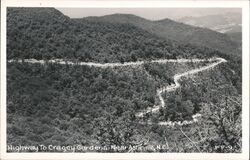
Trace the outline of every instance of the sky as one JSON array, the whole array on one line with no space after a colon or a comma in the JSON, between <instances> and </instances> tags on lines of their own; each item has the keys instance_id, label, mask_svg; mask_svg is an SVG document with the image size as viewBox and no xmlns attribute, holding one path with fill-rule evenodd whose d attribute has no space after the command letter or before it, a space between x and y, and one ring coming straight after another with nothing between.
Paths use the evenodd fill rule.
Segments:
<instances>
[{"instance_id":1,"label":"sky","mask_svg":"<svg viewBox=\"0 0 250 160\"><path fill-rule=\"evenodd\" d=\"M100 16L118 13L129 14L133 14L147 19L154 20L158 20L166 18L169 18L174 20L188 16L194 17L201 16L219 14L225 14L229 12L232 12L241 13L241 9L233 8L235 9L225 8L175 8L56 8L64 14L72 18L81 18L91 16Z\"/></svg>"}]
</instances>

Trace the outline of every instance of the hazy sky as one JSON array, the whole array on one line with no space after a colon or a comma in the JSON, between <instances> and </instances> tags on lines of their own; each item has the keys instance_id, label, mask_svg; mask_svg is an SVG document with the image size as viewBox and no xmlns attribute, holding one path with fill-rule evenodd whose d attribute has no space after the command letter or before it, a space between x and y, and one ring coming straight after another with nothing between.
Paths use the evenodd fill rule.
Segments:
<instances>
[{"instance_id":1,"label":"hazy sky","mask_svg":"<svg viewBox=\"0 0 250 160\"><path fill-rule=\"evenodd\" d=\"M156 8L158 9L152 8L101 8L56 8L59 10L64 14L72 18L79 18L91 16L100 16L112 14L116 13L133 14L147 19L156 20L167 18L173 19L177 19L188 16L200 16L216 14L221 14L230 12L234 12L241 13L241 9L237 9L213 8L184 8L186 9L180 8Z\"/></svg>"}]
</instances>

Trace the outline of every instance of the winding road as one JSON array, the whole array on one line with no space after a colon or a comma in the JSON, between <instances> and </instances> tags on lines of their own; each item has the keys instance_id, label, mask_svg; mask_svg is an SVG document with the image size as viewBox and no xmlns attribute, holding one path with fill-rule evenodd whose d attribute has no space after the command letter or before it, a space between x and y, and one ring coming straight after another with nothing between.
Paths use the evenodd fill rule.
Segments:
<instances>
[{"instance_id":1,"label":"winding road","mask_svg":"<svg viewBox=\"0 0 250 160\"><path fill-rule=\"evenodd\" d=\"M162 96L162 93L175 91L176 89L180 87L180 85L179 80L183 77L187 77L194 74L210 69L212 69L216 66L220 64L220 63L227 62L225 59L221 58L212 58L210 59L162 59L150 61L146 61L148 62L146 63L155 63L164 64L169 62L178 63L182 63L191 62L195 63L204 62L212 62L206 66L205 66L198 68L174 75L174 84L165 86L158 89L157 90L157 97L158 95L160 101L160 105L155 105L152 107L147 108L147 109L136 114L137 117L143 117L145 114L150 113L155 113L159 111L159 109L165 107L166 105ZM116 67L137 66L144 64L146 62L142 61L131 62L119 63L102 63L84 62L80 62L66 61L62 59L57 59L45 61L46 60L26 59L22 60L18 59L20 60L8 60L8 62L18 62L37 63L41 64L52 63L56 63L65 65L66 64L77 65L81 65L93 67L107 68L109 67L113 68ZM181 122L179 121L177 122L175 121L159 122L158 125L173 126L178 125L183 126L181 125L191 124L198 121L198 119L196 119L202 115L200 114L196 114L192 116L194 120ZM150 124L151 122L147 123Z\"/></svg>"}]
</instances>

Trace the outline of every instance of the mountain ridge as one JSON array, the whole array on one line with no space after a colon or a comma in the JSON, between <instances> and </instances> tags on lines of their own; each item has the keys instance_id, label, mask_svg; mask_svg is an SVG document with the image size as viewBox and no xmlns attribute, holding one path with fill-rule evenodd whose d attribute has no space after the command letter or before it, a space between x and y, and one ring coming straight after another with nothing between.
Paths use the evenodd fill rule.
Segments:
<instances>
[{"instance_id":1,"label":"mountain ridge","mask_svg":"<svg viewBox=\"0 0 250 160\"><path fill-rule=\"evenodd\" d=\"M198 56L202 58L220 54L215 50L204 47L200 47L184 44L179 44L172 40L161 38L141 28L129 23L122 24L120 23L115 24L108 22L91 21L87 20L71 19L67 17L53 9L32 9L30 10L21 8L17 9L8 8L7 39L7 55L8 59L19 58L51 59L55 58L76 59L83 61L104 62L123 62L150 59L183 57L184 58Z\"/></svg>"},{"instance_id":2,"label":"mountain ridge","mask_svg":"<svg viewBox=\"0 0 250 160\"><path fill-rule=\"evenodd\" d=\"M142 18L143 17L136 16L129 14L113 14L97 17L88 17L82 18L82 20L95 21L103 21L113 23L127 23L132 24L149 32L163 38L168 39L174 40L183 43L188 43L196 45L200 45L218 50L225 53L238 54L239 51L237 50L238 46L237 43L233 42L228 35L227 35L213 31L214 30L199 27L188 25L181 22L177 22L173 20L167 18L167 19L158 20L154 21Z\"/></svg>"}]
</instances>

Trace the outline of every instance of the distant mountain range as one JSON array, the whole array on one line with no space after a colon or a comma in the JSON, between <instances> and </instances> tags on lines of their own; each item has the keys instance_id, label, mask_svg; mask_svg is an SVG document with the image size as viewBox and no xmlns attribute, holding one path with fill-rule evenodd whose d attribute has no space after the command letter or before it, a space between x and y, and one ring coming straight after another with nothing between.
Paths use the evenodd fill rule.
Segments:
<instances>
[{"instance_id":1,"label":"distant mountain range","mask_svg":"<svg viewBox=\"0 0 250 160\"><path fill-rule=\"evenodd\" d=\"M213 31L213 30L205 28L197 27L178 22L168 19L166 19L155 21L148 20L134 15L128 14L114 14L105 16L97 17L88 17L81 19L83 20L94 21L98 21L114 23L132 24L149 32L163 38L168 39L174 40L184 44L188 43L193 44L199 46L205 46L229 54L237 54L241 51L238 50L239 46L236 42L231 39L228 35Z\"/></svg>"},{"instance_id":2,"label":"distant mountain range","mask_svg":"<svg viewBox=\"0 0 250 160\"><path fill-rule=\"evenodd\" d=\"M207 28L222 33L230 33L241 32L242 30L242 21L241 14L239 13L224 13L226 14L214 15L210 15L198 17L186 17L176 20L178 21L187 24L200 27Z\"/></svg>"}]
</instances>

